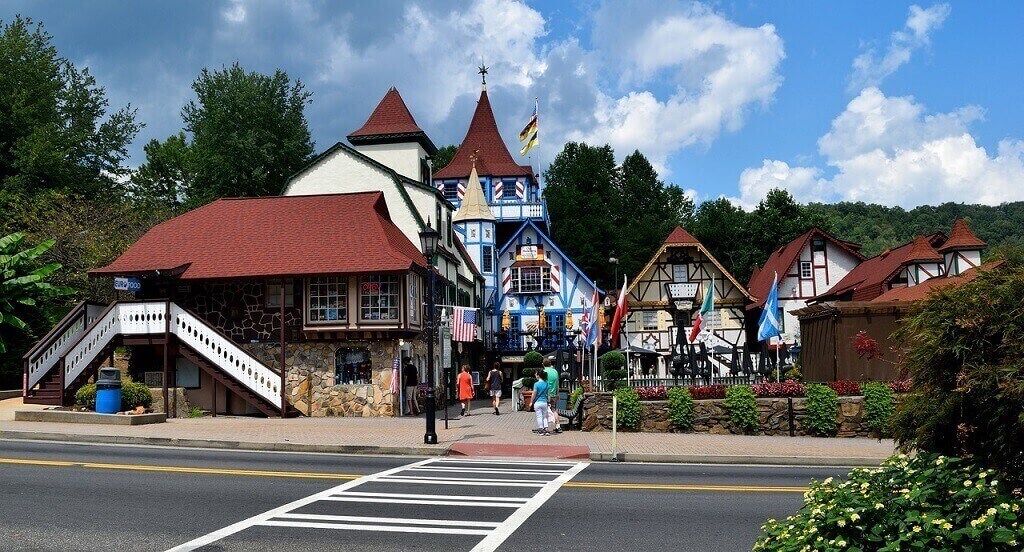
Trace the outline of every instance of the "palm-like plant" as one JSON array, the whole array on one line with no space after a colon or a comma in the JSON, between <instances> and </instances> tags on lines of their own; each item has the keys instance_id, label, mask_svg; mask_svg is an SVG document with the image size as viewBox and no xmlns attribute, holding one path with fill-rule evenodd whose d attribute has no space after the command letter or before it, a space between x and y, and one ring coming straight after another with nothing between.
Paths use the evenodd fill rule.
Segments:
<instances>
[{"instance_id":1,"label":"palm-like plant","mask_svg":"<svg viewBox=\"0 0 1024 552\"><path fill-rule=\"evenodd\" d=\"M23 250L25 244L25 234L18 232L0 238L0 353L6 352L6 346L3 336L4 325L20 330L26 329L26 323L19 315L27 309L36 308L41 300L70 293L69 289L53 285L43 280L62 266L58 263L52 263L37 267L37 260L56 244L53 239Z\"/></svg>"}]
</instances>

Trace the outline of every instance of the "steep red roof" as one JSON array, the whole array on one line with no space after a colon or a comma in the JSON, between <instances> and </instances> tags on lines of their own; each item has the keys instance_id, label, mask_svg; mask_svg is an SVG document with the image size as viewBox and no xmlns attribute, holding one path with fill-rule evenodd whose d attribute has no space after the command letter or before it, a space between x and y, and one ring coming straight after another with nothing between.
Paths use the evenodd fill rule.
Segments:
<instances>
[{"instance_id":1,"label":"steep red roof","mask_svg":"<svg viewBox=\"0 0 1024 552\"><path fill-rule=\"evenodd\" d=\"M426 267L425 259L418 249L392 221L382 192L344 194L221 199L155 226L110 265L90 272L91 276L104 276L141 273L187 266L180 279L207 279L406 271L415 266Z\"/></svg>"},{"instance_id":2,"label":"steep red roof","mask_svg":"<svg viewBox=\"0 0 1024 552\"><path fill-rule=\"evenodd\" d=\"M480 176L532 176L533 172L530 166L517 164L510 154L498 130L486 91L483 90L466 135L451 162L433 175L435 179L467 178L472 168L472 157L476 151L476 166Z\"/></svg>"},{"instance_id":3,"label":"steep red roof","mask_svg":"<svg viewBox=\"0 0 1024 552\"><path fill-rule=\"evenodd\" d=\"M986 247L987 243L976 237L976 236L963 219L957 219L954 223L951 230L949 238L938 250L940 254L959 249L978 249Z\"/></svg>"},{"instance_id":4,"label":"steep red roof","mask_svg":"<svg viewBox=\"0 0 1024 552\"><path fill-rule=\"evenodd\" d=\"M914 241L910 250L905 259L905 262L941 262L943 259L942 255L938 253L925 236L917 236Z\"/></svg>"},{"instance_id":5,"label":"steep red roof","mask_svg":"<svg viewBox=\"0 0 1024 552\"><path fill-rule=\"evenodd\" d=\"M392 142L399 137L413 141L419 141L432 154L436 149L423 130L418 126L403 99L395 87L391 87L362 126L348 135L349 141L354 144Z\"/></svg>"},{"instance_id":6,"label":"steep red roof","mask_svg":"<svg viewBox=\"0 0 1024 552\"><path fill-rule=\"evenodd\" d=\"M817 228L812 228L773 252L759 270L755 269L748 283L748 289L752 295L758 298L757 302L747 306L748 310L760 307L764 304L777 273L781 281L790 270L812 237L817 236L832 242L858 259L863 260L864 256L856 249L851 247L849 242L839 240L830 234Z\"/></svg>"},{"instance_id":7,"label":"steep red roof","mask_svg":"<svg viewBox=\"0 0 1024 552\"><path fill-rule=\"evenodd\" d=\"M846 294L851 294L850 301L869 301L885 292L886 285L897 273L911 255L915 242L910 242L892 250L888 250L876 256L866 260L856 267L834 286L823 294L819 295L816 299L837 299ZM940 233L935 233L925 238L930 247L945 241L946 237Z\"/></svg>"},{"instance_id":8,"label":"steep red roof","mask_svg":"<svg viewBox=\"0 0 1024 552\"><path fill-rule=\"evenodd\" d=\"M677 226L670 234L662 244L697 244L700 242L693 235L681 227Z\"/></svg>"},{"instance_id":9,"label":"steep red roof","mask_svg":"<svg viewBox=\"0 0 1024 552\"><path fill-rule=\"evenodd\" d=\"M951 286L961 285L978 277L982 271L993 269L1002 265L1005 261L995 261L965 271L958 275L950 277L938 277L929 279L915 286L893 288L872 300L873 302L892 301L903 301L907 302L924 300L932 291Z\"/></svg>"}]
</instances>

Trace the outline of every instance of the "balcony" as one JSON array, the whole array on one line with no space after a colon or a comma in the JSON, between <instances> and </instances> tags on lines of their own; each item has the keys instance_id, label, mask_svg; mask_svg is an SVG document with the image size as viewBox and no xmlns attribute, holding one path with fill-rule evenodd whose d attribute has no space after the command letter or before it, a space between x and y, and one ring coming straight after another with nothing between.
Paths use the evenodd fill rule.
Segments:
<instances>
[{"instance_id":1,"label":"balcony","mask_svg":"<svg viewBox=\"0 0 1024 552\"><path fill-rule=\"evenodd\" d=\"M492 212L498 221L520 221L531 220L547 222L546 203L542 200L532 200L528 201L496 201L489 204Z\"/></svg>"}]
</instances>

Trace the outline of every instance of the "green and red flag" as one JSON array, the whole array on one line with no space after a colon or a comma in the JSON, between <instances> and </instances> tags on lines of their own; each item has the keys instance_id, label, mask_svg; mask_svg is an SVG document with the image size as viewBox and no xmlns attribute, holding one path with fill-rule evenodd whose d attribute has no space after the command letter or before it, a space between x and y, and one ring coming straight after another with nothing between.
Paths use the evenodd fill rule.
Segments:
<instances>
[{"instance_id":1,"label":"green and red flag","mask_svg":"<svg viewBox=\"0 0 1024 552\"><path fill-rule=\"evenodd\" d=\"M714 307L714 280L712 280L710 285L707 290L703 302L695 319L690 333L689 340L692 344L696 338L707 326L707 319Z\"/></svg>"}]
</instances>

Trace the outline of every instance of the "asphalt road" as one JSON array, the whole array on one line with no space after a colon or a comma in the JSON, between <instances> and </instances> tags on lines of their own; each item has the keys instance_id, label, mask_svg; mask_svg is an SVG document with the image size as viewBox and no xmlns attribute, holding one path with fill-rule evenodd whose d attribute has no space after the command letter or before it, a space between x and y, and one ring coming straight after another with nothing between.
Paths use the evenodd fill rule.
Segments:
<instances>
[{"instance_id":1,"label":"asphalt road","mask_svg":"<svg viewBox=\"0 0 1024 552\"><path fill-rule=\"evenodd\" d=\"M764 519L792 514L802 503L801 491L811 478L837 477L848 471L841 468L774 467L598 463L582 465L506 460L487 463L446 459L220 451L153 447L84 445L0 440L0 550L167 550L213 533L199 550L468 550L491 543L500 551L565 550L749 550ZM215 533L244 520L250 520L241 530ZM270 518L261 514L299 500ZM463 483L447 483L448 477L464 478Z\"/></svg>"}]
</instances>

